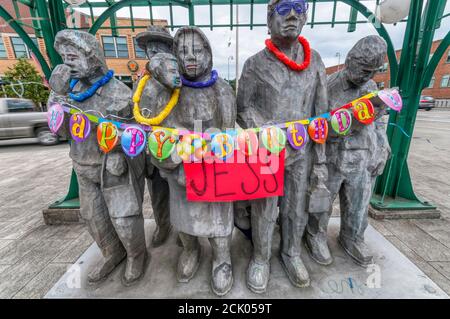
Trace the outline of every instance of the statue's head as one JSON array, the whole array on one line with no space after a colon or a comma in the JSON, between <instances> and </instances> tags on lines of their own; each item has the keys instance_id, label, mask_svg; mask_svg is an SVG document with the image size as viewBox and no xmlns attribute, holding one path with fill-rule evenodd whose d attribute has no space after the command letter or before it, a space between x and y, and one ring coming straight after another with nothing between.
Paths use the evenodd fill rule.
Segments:
<instances>
[{"instance_id":1,"label":"statue's head","mask_svg":"<svg viewBox=\"0 0 450 319\"><path fill-rule=\"evenodd\" d=\"M268 28L272 38L285 39L292 41L296 39L300 34L304 25L307 23L307 16L308 4L307 0L270 0L268 5L267 20Z\"/></svg>"},{"instance_id":2,"label":"statue's head","mask_svg":"<svg viewBox=\"0 0 450 319\"><path fill-rule=\"evenodd\" d=\"M372 79L384 62L387 51L387 45L384 39L376 35L370 35L359 40L349 52L346 58L344 72L346 79L355 85L360 86L366 83L371 79Z\"/></svg>"},{"instance_id":3,"label":"statue's head","mask_svg":"<svg viewBox=\"0 0 450 319\"><path fill-rule=\"evenodd\" d=\"M178 66L176 58L172 54L168 53L158 53L150 60L149 67L152 76L160 83L166 87L171 90L181 87L181 80L180 75L178 70Z\"/></svg>"},{"instance_id":4,"label":"statue's head","mask_svg":"<svg viewBox=\"0 0 450 319\"><path fill-rule=\"evenodd\" d=\"M172 53L173 47L173 38L170 34L166 27L154 25L147 26L147 30L136 35L136 41L138 45L141 49L145 50L147 56L149 60L158 53Z\"/></svg>"},{"instance_id":5,"label":"statue's head","mask_svg":"<svg viewBox=\"0 0 450 319\"><path fill-rule=\"evenodd\" d=\"M178 30L174 38L174 52L176 55L180 69L181 74L186 78L190 80L195 80L212 71L212 50L209 41L203 32L198 27L183 27Z\"/></svg>"},{"instance_id":6,"label":"statue's head","mask_svg":"<svg viewBox=\"0 0 450 319\"><path fill-rule=\"evenodd\" d=\"M106 73L108 69L106 63L102 50L94 35L83 31L65 29L56 34L54 45L55 50L59 53L63 60L64 64L70 68L70 74L72 79L81 79L94 77Z\"/></svg>"}]
</instances>

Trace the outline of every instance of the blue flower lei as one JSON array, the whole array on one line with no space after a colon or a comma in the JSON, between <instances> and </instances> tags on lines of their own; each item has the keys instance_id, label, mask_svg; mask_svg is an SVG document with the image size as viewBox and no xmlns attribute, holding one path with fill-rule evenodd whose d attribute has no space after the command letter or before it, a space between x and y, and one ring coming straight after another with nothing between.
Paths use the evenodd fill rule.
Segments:
<instances>
[{"instance_id":1,"label":"blue flower lei","mask_svg":"<svg viewBox=\"0 0 450 319\"><path fill-rule=\"evenodd\" d=\"M181 76L182 84L184 86L195 88L202 88L209 87L213 85L214 85L218 78L218 74L216 70L212 70L211 74L211 78L209 80L201 82L196 82L190 81Z\"/></svg>"},{"instance_id":2,"label":"blue flower lei","mask_svg":"<svg viewBox=\"0 0 450 319\"><path fill-rule=\"evenodd\" d=\"M103 86L110 81L114 74L114 70L109 70L101 79L97 81L88 89L86 91L75 94L70 92L69 95L70 98L78 102L82 102L93 96L98 89ZM78 79L72 79L70 83L70 91L72 91L75 86L79 81Z\"/></svg>"}]
</instances>

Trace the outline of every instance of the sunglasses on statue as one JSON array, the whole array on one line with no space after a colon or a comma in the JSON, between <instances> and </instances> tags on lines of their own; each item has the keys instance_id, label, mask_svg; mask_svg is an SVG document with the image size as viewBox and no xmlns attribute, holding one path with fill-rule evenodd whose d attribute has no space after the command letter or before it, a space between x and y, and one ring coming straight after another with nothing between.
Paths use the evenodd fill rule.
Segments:
<instances>
[{"instance_id":1,"label":"sunglasses on statue","mask_svg":"<svg viewBox=\"0 0 450 319\"><path fill-rule=\"evenodd\" d=\"M285 16L290 13L293 8L297 14L301 14L307 12L308 8L308 2L304 1L292 1L294 2L288 1L284 1L275 6L275 10L271 13L271 17L273 15L275 11L281 16Z\"/></svg>"}]
</instances>

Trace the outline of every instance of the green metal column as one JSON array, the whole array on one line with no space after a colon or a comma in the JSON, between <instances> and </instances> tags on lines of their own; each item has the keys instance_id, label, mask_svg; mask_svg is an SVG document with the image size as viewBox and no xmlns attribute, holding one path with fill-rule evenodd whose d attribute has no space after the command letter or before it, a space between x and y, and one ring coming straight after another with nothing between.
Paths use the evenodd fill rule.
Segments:
<instances>
[{"instance_id":1,"label":"green metal column","mask_svg":"<svg viewBox=\"0 0 450 319\"><path fill-rule=\"evenodd\" d=\"M387 132L392 151L392 157L388 162L383 175L378 178L375 188L375 193L371 202L374 208L382 210L423 210L436 209L433 205L418 198L414 192L407 163L407 159L413 133L421 93L423 86L423 80L427 71L427 67L436 25L439 18L440 8L445 4L446 0L439 0L433 1L433 5L427 5L422 16L424 0L412 1L405 35L397 78L392 82L392 86L398 86L404 102L403 110L399 113L391 112L389 122L396 124L388 127ZM399 130L397 126L402 127L408 136Z\"/></svg>"},{"instance_id":2,"label":"green metal column","mask_svg":"<svg viewBox=\"0 0 450 319\"><path fill-rule=\"evenodd\" d=\"M34 3L38 14L41 19L40 22L42 32L44 35L44 40L48 56L49 57L51 66L54 67L57 65L62 63L61 57L58 54L53 47L55 34L53 27L53 25L57 24L56 17L54 15L50 15L48 9L46 0L35 0ZM57 0L49 0L52 1L59 1Z\"/></svg>"}]
</instances>

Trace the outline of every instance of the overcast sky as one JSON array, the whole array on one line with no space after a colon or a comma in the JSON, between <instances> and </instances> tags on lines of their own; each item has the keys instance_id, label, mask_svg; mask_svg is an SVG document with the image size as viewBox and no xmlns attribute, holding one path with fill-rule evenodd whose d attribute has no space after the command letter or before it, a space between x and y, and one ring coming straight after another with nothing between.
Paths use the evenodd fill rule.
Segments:
<instances>
[{"instance_id":1,"label":"overcast sky","mask_svg":"<svg viewBox=\"0 0 450 319\"><path fill-rule=\"evenodd\" d=\"M378 34L372 24L358 24L355 32L347 33L347 25L337 25L333 28L329 25L319 26L315 25L312 29L309 25L304 28L302 34L309 40L311 47L320 53L324 62L327 67L338 64L337 52L341 54L341 64L352 46L361 38L367 35ZM214 68L218 70L221 77L228 78L228 64L229 56L234 57L230 62L230 79L235 78L236 29L222 28L216 28L212 31L208 28L202 29L209 39L213 49ZM241 71L246 59L264 48L264 41L268 36L266 27L256 27L252 30L243 27L239 29L239 66ZM400 23L395 26L385 24L396 49L401 49L406 23ZM316 14L315 21L331 21L333 3L318 3L316 7ZM215 24L228 24L230 20L229 6L215 6L213 18ZM196 7L195 14L195 24L209 24L209 6ZM188 25L187 9L174 7L174 25ZM254 10L254 23L266 23L266 5L255 5ZM350 7L342 3L337 4L336 21L345 21L349 17ZM442 39L450 29L450 16L442 21L440 29L436 30L435 39ZM240 5L239 10L239 23L250 23L250 6ZM169 10L165 7L154 7L154 19L169 19ZM149 18L149 11L135 8L132 15L137 18ZM124 8L118 11L117 17L129 17L129 10ZM375 10L375 1L366 1L362 1L373 13ZM445 12L450 13L450 3L447 3ZM366 20L362 15L358 13L358 20ZM311 20L311 6L307 17ZM95 15L99 14L102 10L95 10ZM81 11L88 13L85 9ZM170 32L174 34L176 30ZM236 13L233 18L236 19Z\"/></svg>"}]
</instances>

